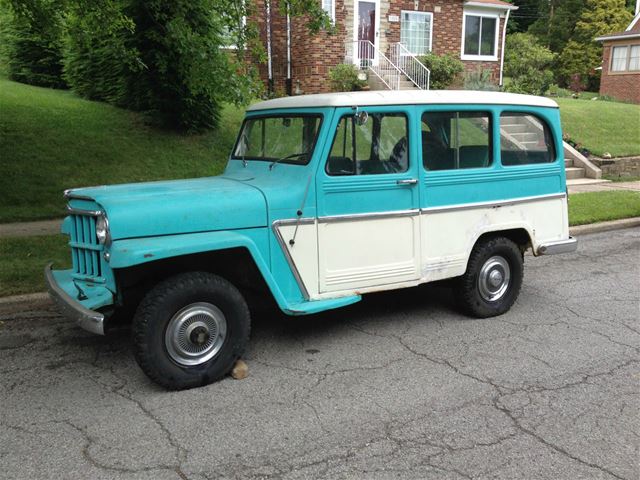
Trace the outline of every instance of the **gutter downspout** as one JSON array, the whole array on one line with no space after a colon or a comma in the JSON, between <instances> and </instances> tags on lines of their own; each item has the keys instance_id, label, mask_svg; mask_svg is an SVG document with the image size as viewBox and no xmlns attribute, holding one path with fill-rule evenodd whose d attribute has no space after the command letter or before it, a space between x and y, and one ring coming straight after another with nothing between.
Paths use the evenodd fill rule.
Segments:
<instances>
[{"instance_id":1,"label":"gutter downspout","mask_svg":"<svg viewBox=\"0 0 640 480\"><path fill-rule=\"evenodd\" d=\"M268 68L268 92L272 93L274 89L274 85L272 67L272 57L271 34L271 0L265 0L266 12L267 16L266 20L267 36L267 46Z\"/></svg>"},{"instance_id":2,"label":"gutter downspout","mask_svg":"<svg viewBox=\"0 0 640 480\"><path fill-rule=\"evenodd\" d=\"M502 87L503 85L503 71L504 65L505 47L506 41L507 25L509 20L510 14L510 9L507 11L503 27L502 42L501 49L500 72L499 86Z\"/></svg>"},{"instance_id":3,"label":"gutter downspout","mask_svg":"<svg viewBox=\"0 0 640 480\"><path fill-rule=\"evenodd\" d=\"M287 95L292 96L292 89L291 66L291 20L289 12L289 5L287 2L287 14L286 18L287 32L287 70L286 87L286 91Z\"/></svg>"}]
</instances>

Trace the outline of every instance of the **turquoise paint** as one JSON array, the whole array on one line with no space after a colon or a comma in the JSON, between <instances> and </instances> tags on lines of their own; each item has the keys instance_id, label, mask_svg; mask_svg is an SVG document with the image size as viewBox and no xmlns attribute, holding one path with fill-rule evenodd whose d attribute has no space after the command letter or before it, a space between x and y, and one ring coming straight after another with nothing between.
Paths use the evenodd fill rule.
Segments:
<instances>
[{"instance_id":1,"label":"turquoise paint","mask_svg":"<svg viewBox=\"0 0 640 480\"><path fill-rule=\"evenodd\" d=\"M195 232L267 226L267 218L264 197L260 190L248 184L222 176L194 179L94 187L74 190L74 194L92 197L100 207L106 211L109 220L111 235L114 240L121 239ZM72 207L81 204L81 200L72 200Z\"/></svg>"},{"instance_id":2,"label":"turquoise paint","mask_svg":"<svg viewBox=\"0 0 640 480\"><path fill-rule=\"evenodd\" d=\"M423 194L421 198L421 208L445 206L460 204L496 201L565 192L566 188L563 150L559 110L555 108L469 105L450 107L443 105L430 105L426 106L414 106L418 123L424 112L451 111L484 111L490 113L493 126L493 137L492 165L486 168L475 168L456 170L428 171L421 167L421 183L423 187ZM553 163L512 166L503 166L500 161L500 116L501 112L525 113L535 115L547 123L554 137L556 159Z\"/></svg>"},{"instance_id":3,"label":"turquoise paint","mask_svg":"<svg viewBox=\"0 0 640 480\"><path fill-rule=\"evenodd\" d=\"M360 295L315 301L305 301L271 227L275 220L405 210L498 200L565 192L566 184L559 111L552 108L516 107L473 105L448 107L444 105L409 106L361 107L369 112L403 112L408 116L410 168L407 172L393 174L333 177L325 172L325 163L340 116L354 112L351 108L290 109L248 112L247 117L284 113L320 113L323 118L314 153L308 165L277 164L270 170L270 162L230 160L223 174L217 177L78 189L73 193L90 197L95 201L74 199L69 202L72 207L87 210L105 210L109 219L113 243L105 249L111 256L109 263L101 259L104 283L81 282L90 297L84 304L88 308L98 308L112 303L117 293L113 271L119 269L177 256L231 248L246 248L252 256L279 306L284 312L293 315L314 313L360 301ZM452 171L427 171L422 167L421 116L424 111L444 111L448 110L477 110L490 112L493 120L493 163L490 167ZM553 164L502 167L500 162L499 141L499 116L502 111L533 113L546 121L555 137L557 158ZM67 293L78 295L70 271L58 271L53 275ZM417 186L398 185L397 180L419 179ZM64 220L61 231L69 233L69 220Z\"/></svg>"},{"instance_id":4,"label":"turquoise paint","mask_svg":"<svg viewBox=\"0 0 640 480\"><path fill-rule=\"evenodd\" d=\"M58 286L63 289L70 298L77 299L77 302L86 308L94 310L110 305L114 304L114 294L106 286L98 284L86 282L78 282L76 281L72 270L54 270L52 274ZM86 298L82 299L78 299L80 293L79 288Z\"/></svg>"}]
</instances>

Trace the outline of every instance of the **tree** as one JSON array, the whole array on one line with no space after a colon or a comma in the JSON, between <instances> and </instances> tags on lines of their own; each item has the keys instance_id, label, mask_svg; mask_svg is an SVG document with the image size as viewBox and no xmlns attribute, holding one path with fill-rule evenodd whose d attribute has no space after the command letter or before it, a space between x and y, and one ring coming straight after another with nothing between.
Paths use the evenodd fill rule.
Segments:
<instances>
[{"instance_id":1,"label":"tree","mask_svg":"<svg viewBox=\"0 0 640 480\"><path fill-rule=\"evenodd\" d=\"M542 0L539 5L539 17L530 27L528 32L534 34L539 38L543 45L547 46L552 52L558 53L562 51L573 34L578 20L586 4L586 0Z\"/></svg>"},{"instance_id":2,"label":"tree","mask_svg":"<svg viewBox=\"0 0 640 480\"><path fill-rule=\"evenodd\" d=\"M1 0L0 5L1 12L0 19L0 42L7 65L9 78L23 83L63 89L66 85L62 77L62 51L63 21L66 1L62 0Z\"/></svg>"},{"instance_id":3,"label":"tree","mask_svg":"<svg viewBox=\"0 0 640 480\"><path fill-rule=\"evenodd\" d=\"M586 5L576 25L574 33L559 57L557 75L562 82L567 83L570 79L578 77L587 89L597 89L599 81L599 72L595 69L601 64L602 50L602 45L594 40L598 36L624 30L633 17L626 9L625 0L586 0Z\"/></svg>"},{"instance_id":4,"label":"tree","mask_svg":"<svg viewBox=\"0 0 640 480\"><path fill-rule=\"evenodd\" d=\"M538 39L530 34L521 33L507 35L505 54L505 74L510 80L505 89L510 92L540 95L544 95L553 81L553 73L551 69L555 56L549 49L539 43Z\"/></svg>"}]
</instances>

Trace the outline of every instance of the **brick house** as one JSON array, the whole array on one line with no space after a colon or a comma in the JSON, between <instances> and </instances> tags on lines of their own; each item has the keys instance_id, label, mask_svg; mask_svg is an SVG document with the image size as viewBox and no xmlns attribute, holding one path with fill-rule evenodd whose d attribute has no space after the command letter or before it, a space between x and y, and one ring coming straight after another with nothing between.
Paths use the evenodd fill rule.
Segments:
<instances>
[{"instance_id":1,"label":"brick house","mask_svg":"<svg viewBox=\"0 0 640 480\"><path fill-rule=\"evenodd\" d=\"M640 104L640 2L638 2L635 17L624 32L609 34L595 39L603 43L603 55L600 94Z\"/></svg>"},{"instance_id":2,"label":"brick house","mask_svg":"<svg viewBox=\"0 0 640 480\"><path fill-rule=\"evenodd\" d=\"M366 65L386 65L387 70L399 62L430 52L437 54L451 53L463 62L466 70L487 69L496 85L502 82L504 37L510 12L518 8L509 3L499 0L318 0L334 22L337 31L332 34L322 31L315 35L309 35L304 18L289 18L281 13L277 0L255 0L256 15L250 20L256 22L269 59L266 65L260 65L260 74L266 85L276 91L289 94L328 92L328 71L340 63L357 63L366 57Z\"/></svg>"}]
</instances>

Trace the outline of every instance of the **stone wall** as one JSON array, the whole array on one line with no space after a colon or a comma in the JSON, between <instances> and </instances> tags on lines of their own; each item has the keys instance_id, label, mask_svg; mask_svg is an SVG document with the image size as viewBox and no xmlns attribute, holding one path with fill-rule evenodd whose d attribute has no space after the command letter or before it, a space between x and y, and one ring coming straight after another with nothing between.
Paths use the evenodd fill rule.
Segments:
<instances>
[{"instance_id":1,"label":"stone wall","mask_svg":"<svg viewBox=\"0 0 640 480\"><path fill-rule=\"evenodd\" d=\"M612 177L640 177L640 157L628 157L609 159L593 158L592 156L591 161L599 167L602 171L603 176Z\"/></svg>"}]
</instances>

